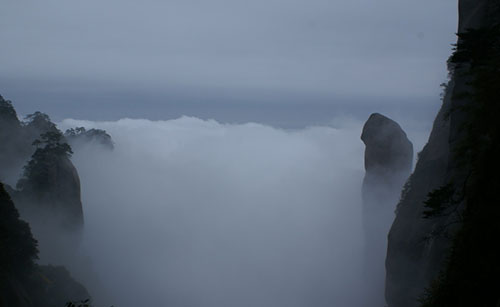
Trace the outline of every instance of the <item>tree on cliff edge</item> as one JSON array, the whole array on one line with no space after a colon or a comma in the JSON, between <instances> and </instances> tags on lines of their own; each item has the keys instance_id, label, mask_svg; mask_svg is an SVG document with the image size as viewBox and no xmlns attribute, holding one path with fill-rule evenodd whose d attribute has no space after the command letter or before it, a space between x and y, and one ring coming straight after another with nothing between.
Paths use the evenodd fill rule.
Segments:
<instances>
[{"instance_id":1,"label":"tree on cliff edge","mask_svg":"<svg viewBox=\"0 0 500 307\"><path fill-rule=\"evenodd\" d=\"M24 168L23 178L17 183L17 188L21 190L28 189L35 191L43 191L50 182L48 179L50 170L55 166L60 158L69 158L73 153L70 146L66 143L62 141L63 137L61 133L49 131L41 135L39 139L35 140L33 143L37 148L28 164Z\"/></svg>"}]
</instances>

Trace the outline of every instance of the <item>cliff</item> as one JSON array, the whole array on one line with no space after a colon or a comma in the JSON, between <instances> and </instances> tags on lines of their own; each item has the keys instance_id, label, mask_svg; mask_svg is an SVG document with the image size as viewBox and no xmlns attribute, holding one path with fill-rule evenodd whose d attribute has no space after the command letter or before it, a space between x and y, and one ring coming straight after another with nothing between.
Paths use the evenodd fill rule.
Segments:
<instances>
[{"instance_id":1,"label":"cliff","mask_svg":"<svg viewBox=\"0 0 500 307\"><path fill-rule=\"evenodd\" d=\"M500 171L497 165L499 135L496 117L500 112L496 104L498 98L500 59L499 49L500 43L498 27L500 17L499 0L459 0L459 38L455 53L449 61L451 77L441 109L436 118L428 142L420 154L416 167L405 187L397 211L397 215L389 233L386 263L386 299L389 307L434 306L498 306L500 286L496 277L500 271L497 264L500 254L494 251L494 242L500 238L500 231L497 226L500 215L498 208L500 201L492 192L500 187L499 181L494 175Z\"/></svg>"},{"instance_id":2,"label":"cliff","mask_svg":"<svg viewBox=\"0 0 500 307\"><path fill-rule=\"evenodd\" d=\"M16 190L7 185L1 185L1 195L0 252L4 260L1 264L1 278L0 306L62 306L70 300L80 300L89 298L87 291L70 277L69 272L63 267L38 265L36 260L40 257L40 263L51 263L64 264L71 263L78 249L83 221L83 211L81 199L79 174L70 159L72 151L65 138L46 114L36 112L26 117L24 121L20 121L11 102L0 97L0 178L7 180L11 184L17 181Z\"/></svg>"}]
</instances>

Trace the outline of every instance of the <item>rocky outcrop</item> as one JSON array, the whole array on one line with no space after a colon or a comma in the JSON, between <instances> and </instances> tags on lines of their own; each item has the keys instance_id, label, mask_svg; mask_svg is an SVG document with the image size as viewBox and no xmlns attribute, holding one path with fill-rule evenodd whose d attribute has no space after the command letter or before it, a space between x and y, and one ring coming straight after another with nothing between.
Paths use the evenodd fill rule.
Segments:
<instances>
[{"instance_id":1,"label":"rocky outcrop","mask_svg":"<svg viewBox=\"0 0 500 307\"><path fill-rule=\"evenodd\" d=\"M404 182L411 170L413 157L413 145L408 139L406 134L402 129L398 123L378 113L374 113L368 119L363 128L361 139L365 145L365 166L366 174L364 184L366 187L378 184L389 185L399 185Z\"/></svg>"},{"instance_id":2,"label":"rocky outcrop","mask_svg":"<svg viewBox=\"0 0 500 307\"><path fill-rule=\"evenodd\" d=\"M384 259L386 254L387 240L387 234L394 217L394 213L401 189L411 170L413 158L413 146L398 123L380 114L376 113L370 116L363 128L361 138L365 145L365 168L366 172L362 187L363 209L363 224L365 236L365 258L364 269L367 288L371 292L364 295L369 296L373 306L383 306L384 302L383 292L385 275Z\"/></svg>"},{"instance_id":3,"label":"rocky outcrop","mask_svg":"<svg viewBox=\"0 0 500 307\"><path fill-rule=\"evenodd\" d=\"M464 124L470 119L470 114L465 107L473 105L472 95L462 95L470 90L470 74L465 73L469 66L458 67L452 63L450 67L452 77L447 87L442 107L435 120L428 142L420 154L414 171L404 189L397 211L397 215L389 233L386 263L386 298L389 307L406 307L419 306L419 300L445 268L454 236L461 227L460 216L466 206L465 198L451 195L448 201L453 198L454 214L437 214L431 218L425 218L432 195L441 195L448 189L462 193L468 185L468 177L471 171L470 165L464 165L460 160L464 157L456 151L463 144L467 134ZM486 0L459 0L459 35L467 30L490 25L493 16L491 6L498 6L498 1ZM443 199L436 199L443 204Z\"/></svg>"}]
</instances>

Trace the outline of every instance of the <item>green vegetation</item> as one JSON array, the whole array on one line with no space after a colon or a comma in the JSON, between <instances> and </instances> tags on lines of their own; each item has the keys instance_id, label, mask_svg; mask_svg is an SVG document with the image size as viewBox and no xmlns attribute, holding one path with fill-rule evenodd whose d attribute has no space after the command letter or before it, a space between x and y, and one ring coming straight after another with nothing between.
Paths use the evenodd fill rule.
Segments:
<instances>
[{"instance_id":1,"label":"green vegetation","mask_svg":"<svg viewBox=\"0 0 500 307\"><path fill-rule=\"evenodd\" d=\"M422 307L500 306L500 249L497 245L500 241L500 118L500 26L496 26L469 31L459 35L459 41L451 61L456 67L455 74L469 81L470 90L454 98L471 101L453 112L465 112L467 119L462 131L463 135L462 140L455 148L456 156L460 168L467 171L469 175L463 186L450 189L451 185L431 193L427 204L429 217L435 214L443 214L447 206L454 202L452 195L459 193L465 204L462 215L463 219L460 228L454 237L445 267L441 274L427 290L422 300Z\"/></svg>"}]
</instances>

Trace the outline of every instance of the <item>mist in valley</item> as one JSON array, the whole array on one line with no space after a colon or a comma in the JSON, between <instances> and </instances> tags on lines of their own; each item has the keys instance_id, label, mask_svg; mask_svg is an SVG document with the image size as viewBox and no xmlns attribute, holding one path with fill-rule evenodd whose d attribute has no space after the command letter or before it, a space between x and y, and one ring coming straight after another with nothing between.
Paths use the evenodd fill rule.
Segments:
<instances>
[{"instance_id":1,"label":"mist in valley","mask_svg":"<svg viewBox=\"0 0 500 307\"><path fill-rule=\"evenodd\" d=\"M94 279L85 283L98 304L122 306L156 305L165 306L362 306L367 297L363 297L363 236L361 222L361 184L363 176L363 144L358 140L362 122L355 120L338 121L342 128L318 127L288 131L258 124L232 125L186 117L174 120L158 121L124 119L115 122L63 121L59 128L80 126L104 129L114 138L115 150L110 151L94 144L75 146L73 160L80 173L85 217L85 228L80 254L87 256L86 264L94 273L73 268L76 277Z\"/></svg>"}]
</instances>

